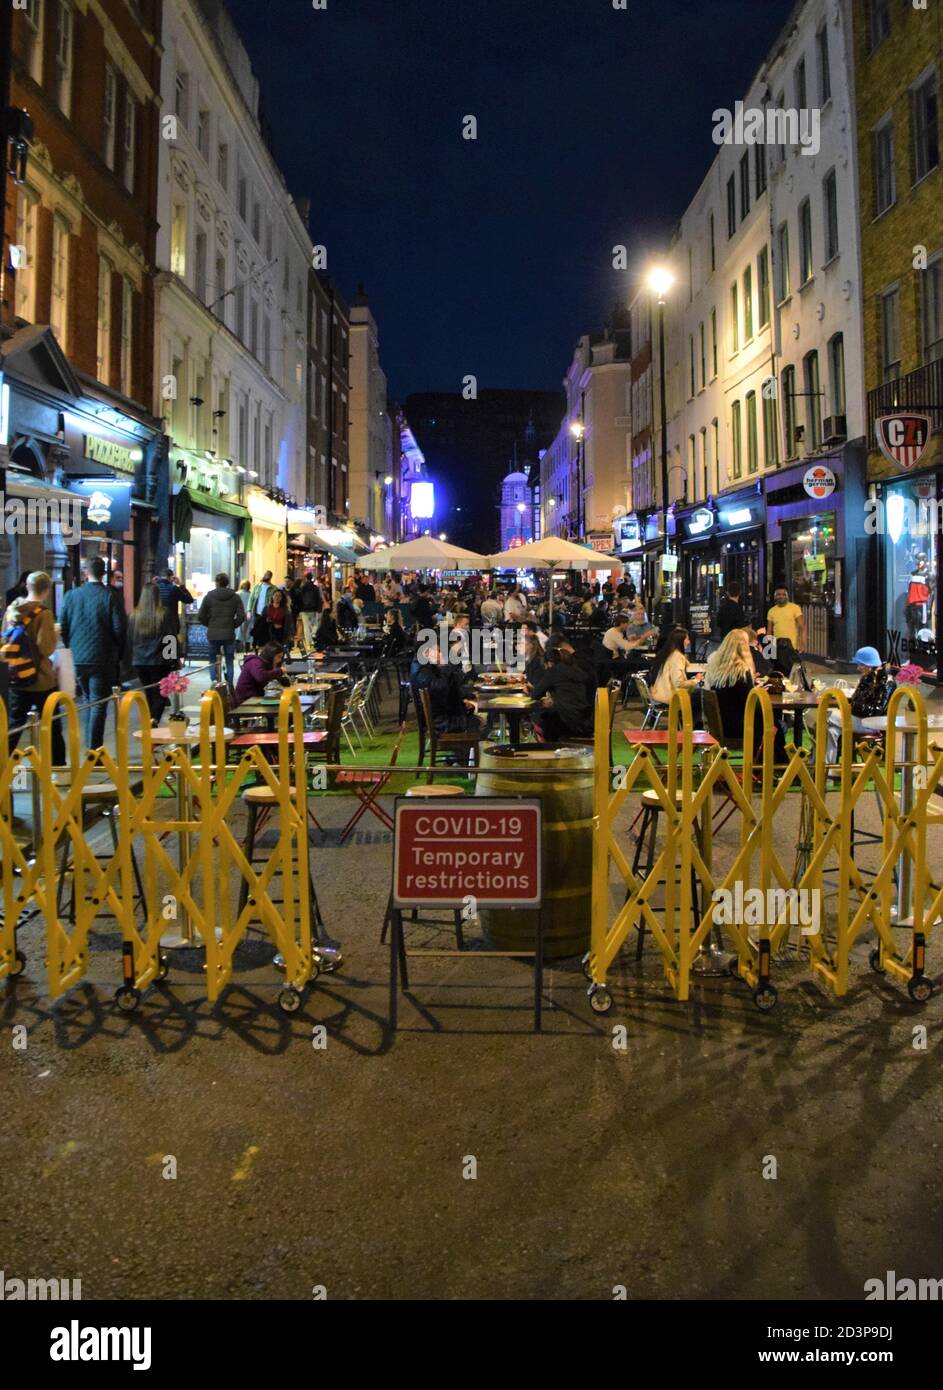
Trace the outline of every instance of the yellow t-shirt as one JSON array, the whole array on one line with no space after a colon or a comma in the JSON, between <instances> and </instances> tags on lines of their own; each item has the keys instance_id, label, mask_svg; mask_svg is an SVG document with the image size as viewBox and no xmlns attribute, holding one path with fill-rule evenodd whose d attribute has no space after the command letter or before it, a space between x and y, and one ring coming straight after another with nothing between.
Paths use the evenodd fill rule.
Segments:
<instances>
[{"instance_id":1,"label":"yellow t-shirt","mask_svg":"<svg viewBox=\"0 0 943 1390\"><path fill-rule=\"evenodd\" d=\"M794 602L787 602L784 606L774 605L768 610L767 621L768 629L775 638L789 641L797 650L799 646L798 629L798 621L802 615L802 608Z\"/></svg>"}]
</instances>

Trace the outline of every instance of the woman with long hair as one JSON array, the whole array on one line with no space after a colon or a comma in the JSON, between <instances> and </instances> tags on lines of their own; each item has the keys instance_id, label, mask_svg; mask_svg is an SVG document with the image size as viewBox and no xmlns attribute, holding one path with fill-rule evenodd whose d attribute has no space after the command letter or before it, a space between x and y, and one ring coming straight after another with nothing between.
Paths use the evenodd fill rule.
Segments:
<instances>
[{"instance_id":1,"label":"woman with long hair","mask_svg":"<svg viewBox=\"0 0 943 1390\"><path fill-rule=\"evenodd\" d=\"M688 680L685 652L689 645L689 635L684 628L677 626L671 629L656 654L649 672L648 682L653 698L663 704L669 705L675 690L686 689L691 693L692 708L696 721L700 722L701 708L699 679Z\"/></svg>"},{"instance_id":2,"label":"woman with long hair","mask_svg":"<svg viewBox=\"0 0 943 1390\"><path fill-rule=\"evenodd\" d=\"M251 699L263 696L269 683L276 679L283 687L290 684L289 678L282 672L282 664L284 657L284 647L277 641L272 641L263 645L258 653L246 656L235 688L233 706L234 708Z\"/></svg>"},{"instance_id":3,"label":"woman with long hair","mask_svg":"<svg viewBox=\"0 0 943 1390\"><path fill-rule=\"evenodd\" d=\"M384 622L382 656L387 657L394 657L398 655L406 648L406 634L402 625L398 608L392 607L386 610Z\"/></svg>"},{"instance_id":4,"label":"woman with long hair","mask_svg":"<svg viewBox=\"0 0 943 1390\"><path fill-rule=\"evenodd\" d=\"M314 643L316 651L324 651L339 644L340 637L335 607L329 607L323 612Z\"/></svg>"},{"instance_id":5,"label":"woman with long hair","mask_svg":"<svg viewBox=\"0 0 943 1390\"><path fill-rule=\"evenodd\" d=\"M535 730L541 742L557 742L568 737L589 737L593 732L595 690L594 683L577 663L572 647L567 644L551 648L549 644L544 654L545 669L530 686L534 700L551 695L552 706L539 714L535 721Z\"/></svg>"},{"instance_id":6,"label":"woman with long hair","mask_svg":"<svg viewBox=\"0 0 943 1390\"><path fill-rule=\"evenodd\" d=\"M704 680L704 688L714 692L718 703L724 735L728 738L742 742L744 735L745 712L747 700L756 680L756 673L748 630L736 628L731 630L708 660ZM781 764L787 759L783 730L777 723L774 747L774 761ZM754 718L754 745L758 746L762 736L763 724L758 710Z\"/></svg>"},{"instance_id":7,"label":"woman with long hair","mask_svg":"<svg viewBox=\"0 0 943 1390\"><path fill-rule=\"evenodd\" d=\"M129 630L132 666L144 690L153 725L158 723L168 703L167 697L160 694L158 682L180 666L176 615L163 604L157 582L149 582L143 586L136 606L130 615Z\"/></svg>"},{"instance_id":8,"label":"woman with long hair","mask_svg":"<svg viewBox=\"0 0 943 1390\"><path fill-rule=\"evenodd\" d=\"M274 588L271 593L269 602L258 618L253 629L253 639L257 647L276 641L284 648L292 633L293 625L290 618L290 611L284 590Z\"/></svg>"}]
</instances>

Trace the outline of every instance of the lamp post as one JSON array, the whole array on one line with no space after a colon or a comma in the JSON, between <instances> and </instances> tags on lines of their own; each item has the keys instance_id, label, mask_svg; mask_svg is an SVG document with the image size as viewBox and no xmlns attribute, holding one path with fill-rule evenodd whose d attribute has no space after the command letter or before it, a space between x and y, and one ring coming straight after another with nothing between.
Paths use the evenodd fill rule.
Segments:
<instances>
[{"instance_id":1,"label":"lamp post","mask_svg":"<svg viewBox=\"0 0 943 1390\"><path fill-rule=\"evenodd\" d=\"M648 289L657 297L658 318L660 404L662 517L664 554L668 553L669 472L668 467L665 343L665 315L666 297L674 282L674 276L665 266L651 268L647 278ZM670 622L673 618L671 601L669 597L671 581L662 564L662 615L664 621Z\"/></svg>"},{"instance_id":2,"label":"lamp post","mask_svg":"<svg viewBox=\"0 0 943 1390\"><path fill-rule=\"evenodd\" d=\"M519 532L520 538L523 544L523 527L524 515L526 511L526 504L520 501L517 505L517 509L519 516Z\"/></svg>"},{"instance_id":3,"label":"lamp post","mask_svg":"<svg viewBox=\"0 0 943 1390\"><path fill-rule=\"evenodd\" d=\"M571 432L577 442L578 451L577 460L577 486L578 490L577 505L577 518L578 538L583 539L584 525L584 450L585 426L582 419L577 419L570 425Z\"/></svg>"}]
</instances>

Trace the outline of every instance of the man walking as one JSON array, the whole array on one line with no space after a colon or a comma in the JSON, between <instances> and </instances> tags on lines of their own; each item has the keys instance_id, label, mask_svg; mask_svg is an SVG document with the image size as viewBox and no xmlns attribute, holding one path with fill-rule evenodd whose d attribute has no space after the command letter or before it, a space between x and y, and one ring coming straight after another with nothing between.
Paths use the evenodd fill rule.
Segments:
<instances>
[{"instance_id":1,"label":"man walking","mask_svg":"<svg viewBox=\"0 0 943 1390\"><path fill-rule=\"evenodd\" d=\"M234 682L234 662L236 631L246 618L244 606L238 594L230 588L228 575L221 573L215 576L215 588L204 597L198 613L198 622L206 627L212 661L217 662L221 652L225 658L226 678L231 688Z\"/></svg>"},{"instance_id":2,"label":"man walking","mask_svg":"<svg viewBox=\"0 0 943 1390\"><path fill-rule=\"evenodd\" d=\"M746 620L741 601L741 590L738 581L732 581L727 587L725 596L719 606L717 616L717 630L720 638L726 637L730 631L741 628L746 627Z\"/></svg>"},{"instance_id":3,"label":"man walking","mask_svg":"<svg viewBox=\"0 0 943 1390\"><path fill-rule=\"evenodd\" d=\"M51 577L44 571L29 573L26 583L27 596L16 598L9 606L3 620L4 633L21 627L23 633L23 646L32 653L25 658L30 665L23 677L11 685L9 692L9 726L12 731L9 737L9 752L13 752L19 741L21 729L33 709L40 717L46 703L57 691L57 677L50 660L58 642L54 616L48 606L52 585ZM66 762L61 714L52 723L52 759L55 766L62 767Z\"/></svg>"},{"instance_id":4,"label":"man walking","mask_svg":"<svg viewBox=\"0 0 943 1390\"><path fill-rule=\"evenodd\" d=\"M88 705L85 715L86 747L96 750L103 745L109 697L117 681L122 653L126 644L127 621L118 590L104 584L105 564L100 556L93 556L88 563L88 581L66 593L59 623L63 644L72 649L78 687L82 698Z\"/></svg>"},{"instance_id":5,"label":"man walking","mask_svg":"<svg viewBox=\"0 0 943 1390\"><path fill-rule=\"evenodd\" d=\"M181 625L180 616L180 605L190 605L195 601L187 588L179 583L172 569L168 568L157 577L156 581L161 603L172 617L172 630L179 637ZM178 643L177 656L183 656Z\"/></svg>"},{"instance_id":6,"label":"man walking","mask_svg":"<svg viewBox=\"0 0 943 1390\"><path fill-rule=\"evenodd\" d=\"M257 620L265 614L272 601L272 595L275 587L272 583L272 574L271 570L266 570L251 592L249 599L248 619L250 634Z\"/></svg>"},{"instance_id":7,"label":"man walking","mask_svg":"<svg viewBox=\"0 0 943 1390\"><path fill-rule=\"evenodd\" d=\"M305 648L309 650L313 648L321 613L323 609L323 595L318 585L314 583L312 572L307 570L299 590L300 614Z\"/></svg>"}]
</instances>

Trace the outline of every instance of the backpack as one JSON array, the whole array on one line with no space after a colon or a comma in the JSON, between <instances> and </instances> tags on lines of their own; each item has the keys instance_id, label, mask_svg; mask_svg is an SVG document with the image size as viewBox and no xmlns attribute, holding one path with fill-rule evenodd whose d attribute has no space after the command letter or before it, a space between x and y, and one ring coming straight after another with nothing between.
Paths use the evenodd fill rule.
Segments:
<instances>
[{"instance_id":1,"label":"backpack","mask_svg":"<svg viewBox=\"0 0 943 1390\"><path fill-rule=\"evenodd\" d=\"M25 688L37 677L41 658L35 646L30 629L39 606L26 615L20 610L21 615L0 637L0 660L6 664L10 689Z\"/></svg>"}]
</instances>

